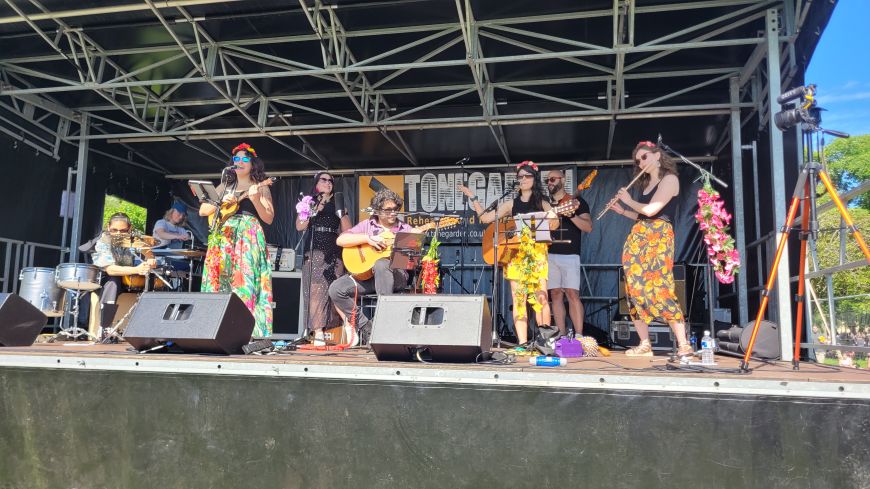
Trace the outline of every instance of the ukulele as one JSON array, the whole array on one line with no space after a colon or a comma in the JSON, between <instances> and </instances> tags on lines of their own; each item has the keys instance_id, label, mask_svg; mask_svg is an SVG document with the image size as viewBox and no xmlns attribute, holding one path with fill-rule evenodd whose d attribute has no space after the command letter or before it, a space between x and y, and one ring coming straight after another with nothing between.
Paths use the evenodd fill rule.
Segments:
<instances>
[{"instance_id":1,"label":"ukulele","mask_svg":"<svg viewBox=\"0 0 870 489\"><path fill-rule=\"evenodd\" d=\"M376 261L382 258L389 258L392 252L392 248L395 240L395 234L388 230L386 230L379 235L383 239L386 246L383 250L378 250L373 246L367 243L356 246L343 248L342 255L342 260L347 271L359 280L367 280L373 276L373 267ZM444 217L437 221L433 221L413 229L418 232L425 232L432 229L441 229L454 226L460 223L460 219L456 217Z\"/></svg>"},{"instance_id":2,"label":"ukulele","mask_svg":"<svg viewBox=\"0 0 870 489\"><path fill-rule=\"evenodd\" d=\"M503 265L510 261L519 245L520 241L520 237L516 230L516 224L513 216L501 218L501 222L498 241L498 262ZM482 241L482 253L484 262L490 265L495 264L495 222L488 225L483 234ZM559 215L570 215L576 210L579 204L574 198L567 202L553 207L554 212Z\"/></svg>"},{"instance_id":3,"label":"ukulele","mask_svg":"<svg viewBox=\"0 0 870 489\"><path fill-rule=\"evenodd\" d=\"M224 223L238 211L240 201L247 194L247 190L243 191L228 190L224 192L220 207L215 212L208 216L208 220L209 226L213 229L221 227ZM271 186L277 178L275 177L270 177L257 184L260 185ZM230 201L225 201L228 196L234 196L234 199Z\"/></svg>"}]
</instances>

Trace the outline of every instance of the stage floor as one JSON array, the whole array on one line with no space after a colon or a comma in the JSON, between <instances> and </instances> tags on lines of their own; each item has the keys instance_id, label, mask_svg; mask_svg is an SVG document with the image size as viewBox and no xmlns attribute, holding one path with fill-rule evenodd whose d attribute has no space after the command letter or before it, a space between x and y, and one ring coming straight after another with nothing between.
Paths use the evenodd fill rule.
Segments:
<instances>
[{"instance_id":1,"label":"stage floor","mask_svg":"<svg viewBox=\"0 0 870 489\"><path fill-rule=\"evenodd\" d=\"M130 350L128 344L104 345L73 342L69 343L39 343L29 347L5 347L0 350L0 367L17 367L193 373L220 375L331 378L346 380L464 384L618 390L684 392L863 399L870 399L870 371L802 363L796 372L789 362L751 362L751 372L745 373L739 371L740 359L717 354L715 367L688 366L668 363L668 356L628 357L618 350L608 357L568 359L568 366L552 368L528 366L528 357L518 357L514 364L474 363L459 364L380 361L366 347L344 351L314 351L300 350L270 355L142 354Z\"/></svg>"}]
</instances>

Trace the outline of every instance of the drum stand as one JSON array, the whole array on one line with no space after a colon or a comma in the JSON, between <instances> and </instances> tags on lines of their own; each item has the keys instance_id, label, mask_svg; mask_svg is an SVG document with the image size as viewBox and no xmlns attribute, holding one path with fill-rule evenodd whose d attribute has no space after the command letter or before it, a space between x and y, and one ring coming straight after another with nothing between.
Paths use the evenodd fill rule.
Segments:
<instances>
[{"instance_id":1,"label":"drum stand","mask_svg":"<svg viewBox=\"0 0 870 489\"><path fill-rule=\"evenodd\" d=\"M78 320L80 309L80 299L82 294L92 291L88 290L83 290L65 289L70 296L74 295L74 299L71 305L72 325L57 332L53 337L49 339L49 342L54 342L59 336L65 336L74 340L83 335L96 341L99 340L86 330L79 327Z\"/></svg>"},{"instance_id":2,"label":"drum stand","mask_svg":"<svg viewBox=\"0 0 870 489\"><path fill-rule=\"evenodd\" d=\"M119 331L122 325L125 325L128 318L137 307L142 296L142 293L138 293L136 301L124 315L121 319L117 321L114 327L110 331L108 327L103 329L102 337L99 341L100 344L106 344L117 343L123 338Z\"/></svg>"}]
</instances>

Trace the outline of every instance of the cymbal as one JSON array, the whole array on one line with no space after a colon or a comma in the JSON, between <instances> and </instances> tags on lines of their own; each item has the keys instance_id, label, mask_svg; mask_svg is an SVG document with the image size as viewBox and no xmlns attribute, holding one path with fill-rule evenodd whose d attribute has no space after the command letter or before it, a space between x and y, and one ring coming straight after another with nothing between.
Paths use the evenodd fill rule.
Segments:
<instances>
[{"instance_id":1,"label":"cymbal","mask_svg":"<svg viewBox=\"0 0 870 489\"><path fill-rule=\"evenodd\" d=\"M179 256L189 258L197 258L206 256L206 251L199 250L181 249L174 249L166 255L171 257Z\"/></svg>"}]
</instances>

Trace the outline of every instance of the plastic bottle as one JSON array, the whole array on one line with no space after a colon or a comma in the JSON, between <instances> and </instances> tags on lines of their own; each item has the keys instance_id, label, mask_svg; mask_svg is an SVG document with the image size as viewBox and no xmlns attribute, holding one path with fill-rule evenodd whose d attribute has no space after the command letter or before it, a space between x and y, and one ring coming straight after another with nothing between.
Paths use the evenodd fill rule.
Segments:
<instances>
[{"instance_id":1,"label":"plastic bottle","mask_svg":"<svg viewBox=\"0 0 870 489\"><path fill-rule=\"evenodd\" d=\"M697 351L698 349L698 339L696 333L693 331L690 336L689 342L691 346L693 351Z\"/></svg>"},{"instance_id":2,"label":"plastic bottle","mask_svg":"<svg viewBox=\"0 0 870 489\"><path fill-rule=\"evenodd\" d=\"M704 331L704 335L701 341L701 365L714 365L714 343L709 331Z\"/></svg>"},{"instance_id":3,"label":"plastic bottle","mask_svg":"<svg viewBox=\"0 0 870 489\"><path fill-rule=\"evenodd\" d=\"M531 366L551 367L564 366L568 363L566 358L562 358L549 356L535 356L529 358L529 362Z\"/></svg>"}]
</instances>

